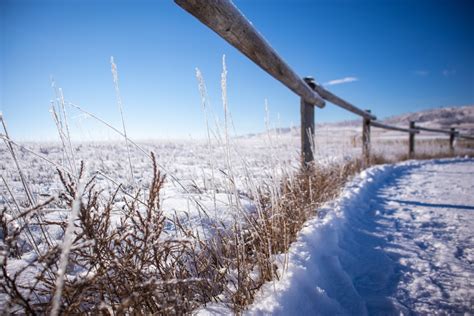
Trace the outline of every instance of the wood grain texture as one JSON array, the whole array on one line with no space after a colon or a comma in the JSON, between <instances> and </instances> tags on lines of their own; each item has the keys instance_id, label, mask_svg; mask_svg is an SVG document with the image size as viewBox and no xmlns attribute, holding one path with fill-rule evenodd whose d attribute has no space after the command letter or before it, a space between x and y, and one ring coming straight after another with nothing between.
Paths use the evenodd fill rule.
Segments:
<instances>
[{"instance_id":1,"label":"wood grain texture","mask_svg":"<svg viewBox=\"0 0 474 316\"><path fill-rule=\"evenodd\" d=\"M214 31L268 73L306 101L306 102L319 107L324 107L325 101L312 89L294 72L236 7L230 0L175 0L176 3Z\"/></svg>"}]
</instances>

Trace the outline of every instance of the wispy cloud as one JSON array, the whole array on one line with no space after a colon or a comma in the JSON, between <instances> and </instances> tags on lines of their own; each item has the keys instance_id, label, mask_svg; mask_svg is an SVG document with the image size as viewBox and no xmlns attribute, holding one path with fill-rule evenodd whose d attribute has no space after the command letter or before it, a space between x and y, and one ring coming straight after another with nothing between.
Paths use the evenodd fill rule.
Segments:
<instances>
[{"instance_id":1,"label":"wispy cloud","mask_svg":"<svg viewBox=\"0 0 474 316\"><path fill-rule=\"evenodd\" d=\"M429 71L425 70L418 70L414 71L414 74L418 76L425 76L429 75Z\"/></svg>"},{"instance_id":2,"label":"wispy cloud","mask_svg":"<svg viewBox=\"0 0 474 316\"><path fill-rule=\"evenodd\" d=\"M456 72L456 70L454 69L444 69L442 72L443 76L446 76L447 77L455 74Z\"/></svg>"},{"instance_id":3,"label":"wispy cloud","mask_svg":"<svg viewBox=\"0 0 474 316\"><path fill-rule=\"evenodd\" d=\"M339 79L331 80L323 84L326 86L336 85L341 84L353 82L360 80L356 77L346 77Z\"/></svg>"}]
</instances>

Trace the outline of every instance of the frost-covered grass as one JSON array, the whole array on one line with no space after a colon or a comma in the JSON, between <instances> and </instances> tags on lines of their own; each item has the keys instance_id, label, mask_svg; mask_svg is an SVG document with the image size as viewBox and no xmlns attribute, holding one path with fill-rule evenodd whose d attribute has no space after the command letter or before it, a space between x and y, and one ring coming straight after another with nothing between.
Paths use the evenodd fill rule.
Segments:
<instances>
[{"instance_id":1,"label":"frost-covered grass","mask_svg":"<svg viewBox=\"0 0 474 316\"><path fill-rule=\"evenodd\" d=\"M125 120L122 116L122 128L116 128L83 108L66 101L60 89L55 89L57 98L51 107L61 143L18 143L8 136L6 126L2 135L5 145L0 147L1 187L0 191L2 292L0 298L2 309L17 313L31 312L74 313L95 312L149 314L154 313L186 313L208 303L217 303L239 313L252 302L256 293L266 282L281 278L286 268L277 262L287 262L287 251L306 221L315 216L319 206L335 197L348 179L360 170L360 128L323 126L317 129L314 144L316 163L308 169L301 171L299 156L299 130L293 129L283 132L271 129L267 122L266 133L239 138L231 133L232 121L227 101L225 64L221 84L224 113L224 124L219 124L210 111L204 81L198 70L197 74L208 138L201 140L135 142L126 136ZM92 120L105 125L123 139L116 142L76 142L71 139L67 113L68 106L85 113ZM407 153L406 135L373 131L374 162L399 159ZM429 137L417 141L417 153L430 156L447 153L448 140ZM116 66L112 63L116 91L120 111L122 107Z\"/></svg>"},{"instance_id":2,"label":"frost-covered grass","mask_svg":"<svg viewBox=\"0 0 474 316\"><path fill-rule=\"evenodd\" d=\"M285 253L306 221L313 217L321 204L335 197L346 180L360 169L355 160L359 154L358 143L352 144L350 137L343 141L334 142L320 134L318 162L311 173L300 173L297 146L299 136L290 134L279 135L270 133L264 136L232 139L228 149L217 143L209 147L207 142L162 142L139 144L146 151L158 152L156 160L172 176L160 185L155 208L146 208L156 177L151 159L138 150L131 150L134 177L140 189L130 183L127 151L123 143L91 143L73 144L76 159L85 161L88 172L82 176L93 188L82 196L81 216L75 222L78 227L66 271L61 298L61 311L76 312L107 310L146 313L160 311L186 312L208 303L219 303L237 312L252 302L256 291L266 282L282 277L286 266L275 263L287 260ZM3 304L17 310L47 311L51 308L56 287L59 266L50 264L59 260L68 219L78 181L63 170L62 182L54 165L31 154L30 150L61 166L66 166L62 144L29 143L16 148L17 157L32 193L42 206L31 211L21 180L9 152L2 147L2 175L6 181L1 191L4 213L4 232L10 230L14 242L6 247L10 254L3 261L5 271L12 279L5 283ZM405 148L404 140L389 140L385 152L394 154L394 148ZM150 241L140 242L146 231L153 231ZM144 261L140 253L148 253L147 260L154 258L155 262ZM225 159L227 150L231 151L230 160ZM323 154L322 148L328 148L328 154ZM21 292L24 301L17 299ZM140 215L147 219L140 223ZM78 295L78 286L84 294ZM8 297L16 299L9 302Z\"/></svg>"},{"instance_id":3,"label":"frost-covered grass","mask_svg":"<svg viewBox=\"0 0 474 316\"><path fill-rule=\"evenodd\" d=\"M119 312L123 310L147 313L171 309L176 312L190 310L208 302L222 301L237 312L252 301L254 293L263 283L281 274L272 264L274 255L281 255L293 240L301 224L314 213L319 202L332 196L347 172L339 174L335 164L326 162L318 174L295 177L280 167L262 172L263 165L247 162L232 169L232 178L224 165L208 173L207 179L205 166L182 163L181 172L189 168L188 174L160 185L161 200L155 192L158 207L146 208L151 196L154 180L143 182L147 192L116 184L127 181L119 176L127 169L115 161L115 168L103 169L81 176L88 185L84 192L79 218L75 221L77 238L67 249L71 251L63 284L57 281L64 272L54 263L61 258L68 218L74 200L78 198L77 179L63 171L61 181L52 167L44 171L43 180L32 181L32 191L42 205L31 209L24 195L21 181L15 181L15 169L9 171L6 180L11 183L3 194L5 208L3 226L6 254L4 262L5 288L4 306L25 311L48 311L52 306L54 293L58 293L57 284L62 284L61 310L67 312L97 311L104 308ZM49 147L38 150L52 162L56 155L60 166L61 152ZM146 174L135 178L142 179L152 171L150 178L155 179L151 162L148 166L133 169ZM138 242L145 238L147 229L154 230L155 241ZM176 243L171 249L177 251L165 256L158 254L166 250L171 239ZM31 165L46 169L49 163L36 159ZM33 168L22 166L28 179L36 173ZM148 253L155 262L142 262L141 253ZM106 157L93 145L91 150L102 157ZM129 274L139 279L118 278ZM20 158L24 158L29 152L19 151ZM148 294L153 303L144 304ZM87 168L93 171L96 165L89 163ZM169 262L170 258L179 259L179 263ZM151 283L141 284L151 278L156 281ZM329 185L319 185L325 178ZM158 216L153 225L149 219ZM166 274L160 265L167 266ZM112 283L119 282L120 290ZM95 291L105 297L94 296ZM78 295L77 286L84 295ZM39 281L30 285L31 279ZM21 290L25 285L30 291ZM148 247L155 247L152 253Z\"/></svg>"}]
</instances>

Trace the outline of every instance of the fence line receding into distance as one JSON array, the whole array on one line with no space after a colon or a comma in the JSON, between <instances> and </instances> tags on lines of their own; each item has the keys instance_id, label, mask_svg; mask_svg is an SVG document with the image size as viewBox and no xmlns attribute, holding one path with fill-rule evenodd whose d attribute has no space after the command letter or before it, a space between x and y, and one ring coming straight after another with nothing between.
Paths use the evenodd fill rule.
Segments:
<instances>
[{"instance_id":1,"label":"fence line receding into distance","mask_svg":"<svg viewBox=\"0 0 474 316\"><path fill-rule=\"evenodd\" d=\"M272 76L282 83L296 94L301 97L301 154L303 167L314 160L311 144L314 138L314 105L323 108L326 100L363 118L362 137L362 153L364 161L368 163L370 156L370 126L409 133L409 146L408 153L410 157L414 156L414 146L415 134L424 131L449 134L450 149L454 151L454 141L455 137L473 140L472 136L462 135L453 128L445 130L421 127L417 127L414 122L409 122L409 127L405 128L389 125L379 122L369 110L365 111L337 96L315 82L311 77L301 78L296 73L278 54L232 2L228 0L173 0L180 6L194 16Z\"/></svg>"}]
</instances>

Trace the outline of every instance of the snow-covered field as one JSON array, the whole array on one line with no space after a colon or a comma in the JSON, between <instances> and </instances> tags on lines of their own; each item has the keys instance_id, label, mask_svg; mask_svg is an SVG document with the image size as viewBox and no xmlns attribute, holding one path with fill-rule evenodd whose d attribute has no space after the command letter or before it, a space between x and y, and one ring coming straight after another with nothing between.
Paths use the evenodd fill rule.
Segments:
<instances>
[{"instance_id":1,"label":"snow-covered field","mask_svg":"<svg viewBox=\"0 0 474 316\"><path fill-rule=\"evenodd\" d=\"M354 181L340 199L320 212L327 215L314 220L303 230L299 242L293 245L288 271L280 282L267 284L249 311L257 313L272 312L278 313L297 312L326 313L340 312L355 313L398 309L425 312L432 311L426 302L433 302L435 296L449 311L466 310L466 299L472 304L472 298L469 294L472 284L463 284L456 290L444 285L445 280L469 280L461 277L461 273L473 273L454 263L463 258L472 264L472 255L466 247L460 245L473 227L469 217L450 239L454 246L442 242L432 243L435 234L452 231L452 222L436 225L430 222L443 218L436 208L432 214L430 194L440 194L430 186L423 185L426 192L419 191L419 196L405 198L401 190L412 187L402 184L392 186L412 174L416 181L416 171L427 169L423 163L408 163L399 165L373 168ZM139 198L146 200L145 190L149 185L153 174L149 152L156 153L158 166L168 177L161 195L161 208L166 216L176 216L188 226L208 234L216 222L230 227L248 212L255 212L256 206L251 197L258 188L271 186L279 188L281 176L294 174L299 168L299 130L290 130L282 133L270 132L251 136L207 141L196 140L140 142L137 147L130 145L130 157L123 141L73 143L64 147L57 143L22 143L14 146L20 167L34 196L41 202L63 191L56 168L74 174L80 160L84 161L88 176L96 175L98 187L104 190L104 197L111 194L121 183L121 193L116 197L134 195L138 188L143 190ZM360 156L360 128L352 126L324 126L317 129L314 149L318 162L323 164ZM0 183L0 208L16 209L15 204L26 207L26 197L17 168L6 146L0 146L0 168L2 179ZM373 131L372 143L373 152L388 157L403 155L407 152L406 135L392 132ZM437 138L426 134L417 144L417 152L435 154L448 151L447 137ZM65 217L66 206L53 204L44 210L48 221ZM445 271L430 264L442 264L450 247L454 247L457 255L446 263L455 276L451 278ZM403 205L393 208L393 212L386 211L381 188L392 189L391 203ZM8 268L12 274L34 255L32 250ZM408 214L402 212L403 207L413 207L410 203L424 196L429 200ZM391 257L381 252L382 248L398 255L418 251L416 256L407 256L394 263ZM391 280L390 290L406 276L406 287L396 288L396 295L383 287L387 279ZM428 179L431 186L437 184L449 192L455 188L442 179ZM62 232L58 230L48 232L61 243ZM417 226L415 238L409 234L408 225ZM211 306L206 310L226 311L223 305ZM119 207L113 210L116 223L122 214ZM434 169L450 166L439 162L432 165ZM410 267L410 274L400 274L406 266ZM467 168L472 168L472 161L463 161ZM372 234L374 228L379 234L393 232L386 236ZM452 302L453 296L460 297L461 302ZM408 227L399 233L396 228ZM462 165L452 163L457 169ZM455 209L453 215L463 210ZM376 216L366 216L368 211ZM425 176L437 176L436 172Z\"/></svg>"},{"instance_id":2,"label":"snow-covered field","mask_svg":"<svg viewBox=\"0 0 474 316\"><path fill-rule=\"evenodd\" d=\"M202 140L157 141L139 142L140 150L129 144L133 176L131 180L127 149L123 141L105 142L81 142L72 144L72 153L69 158L74 159L77 167L79 161L84 161L87 169L91 174L98 173L98 177L104 187L114 189L117 183L133 185L139 188L146 187L151 179L151 161L147 153L155 152L160 169L168 175L167 186L163 196L164 200L183 199L192 191L212 189L223 186L224 179L231 168L237 182L238 189L244 191L250 189L243 179L250 177L259 184L279 173L286 172L290 173L298 169L300 145L299 130L295 129L280 133L270 132L246 137L232 138L227 146L223 140L214 139L210 142ZM60 143L29 142L17 144L23 147L15 147L19 163L28 180L32 190L36 195L44 197L55 195L61 188L56 171L58 167L71 170L68 159ZM316 130L314 153L317 160L322 163L361 156L361 132L359 127L322 126ZM391 158L407 153L407 135L397 132L372 130L372 152ZM24 193L14 162L6 146L3 143L0 147L0 171L16 197L21 197ZM448 151L448 142L447 137L427 133L419 137L415 152L434 154ZM4 183L0 183L1 187L0 204L10 199ZM41 157L48 159L53 163L45 162Z\"/></svg>"},{"instance_id":3,"label":"snow-covered field","mask_svg":"<svg viewBox=\"0 0 474 316\"><path fill-rule=\"evenodd\" d=\"M446 159L428 161L410 161L393 165L376 166L363 172L347 185L341 196L321 209L319 217L310 221L301 232L297 242L292 245L288 270L281 280L266 284L257 297L248 314L311 315L367 314L380 315L420 314L425 315L471 315L474 311L474 190L474 159Z\"/></svg>"}]
</instances>

